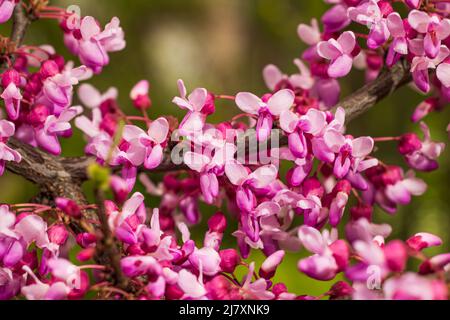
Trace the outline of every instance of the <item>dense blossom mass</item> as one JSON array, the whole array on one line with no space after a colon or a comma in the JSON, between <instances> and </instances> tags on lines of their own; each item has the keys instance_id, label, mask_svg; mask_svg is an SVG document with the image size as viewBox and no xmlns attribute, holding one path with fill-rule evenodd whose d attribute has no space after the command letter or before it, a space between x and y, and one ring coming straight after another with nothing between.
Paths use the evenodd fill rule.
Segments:
<instances>
[{"instance_id":1,"label":"dense blossom mass","mask_svg":"<svg viewBox=\"0 0 450 320\"><path fill-rule=\"evenodd\" d=\"M78 60L67 61L49 45L36 46L2 42L1 98L3 102L0 124L0 175L13 162L21 164L24 155L9 145L12 139L57 156L62 155L60 140L70 138L74 130L81 130L86 140L85 153L93 159L87 171L95 186L97 203L88 204L64 197L53 198L49 203L5 204L0 206L0 299L82 299L88 296L104 299L322 299L447 299L450 253L428 256L425 249L443 244L437 235L424 232L413 235L405 241L390 239L391 226L373 221L372 214L376 205L390 214L426 192L427 184L414 173L438 170L438 159L445 149L445 143L435 141L425 121L428 114L442 110L450 101L450 1L434 0L324 0L332 6L321 18L298 26L298 36L308 47L294 62L300 71L288 76L273 65L268 65L262 72L269 91L262 94L240 92L233 96L212 93L204 88L188 89L182 80L178 80L178 92L172 103L187 112L180 124L173 116L151 117L150 84L145 80L138 82L130 93L130 102L143 116L127 116L119 107L116 88L101 92L85 81L108 68L111 53L125 49L124 33L116 16L104 26L92 16L81 17L39 1L0 0L0 23L9 23L15 9L40 19L54 19L59 22L67 48ZM398 137L354 137L346 131L346 109L339 107L340 81L355 69L364 69L367 82L375 81L382 71L400 63L410 68L412 89L428 94L410 117L424 134L407 133ZM322 296L308 296L308 288L301 288L303 295L294 294L288 284L273 281L277 268L290 252L309 252L297 265L298 271L321 282L341 278ZM404 161L403 166L385 163L374 154L375 144L387 142L396 143ZM207 118L215 112L217 99L229 100L241 113L230 121L211 123ZM241 150L242 135L254 129L257 144L270 145L268 150ZM189 227L199 223L203 218L209 222L202 243L192 240ZM158 208L146 208L144 194L135 191L138 184L144 187L147 196L160 199ZM251 251L260 250L267 256L261 265L248 261ZM200 203L216 208L214 216L202 217ZM237 246L224 248L221 241L226 234L233 236ZM150 174L156 170L166 172L161 183L153 183ZM410 269L412 259L420 262L418 269ZM244 277L238 277L237 268L245 268ZM280 173L280 165L289 167L287 174ZM75 94L82 105L72 105ZM280 144L272 146L278 136Z\"/></svg>"}]
</instances>

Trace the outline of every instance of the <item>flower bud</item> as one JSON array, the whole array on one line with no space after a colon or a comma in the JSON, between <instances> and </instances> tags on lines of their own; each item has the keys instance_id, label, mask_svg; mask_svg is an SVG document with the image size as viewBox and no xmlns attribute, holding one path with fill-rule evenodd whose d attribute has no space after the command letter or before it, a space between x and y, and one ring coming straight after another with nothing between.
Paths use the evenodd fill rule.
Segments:
<instances>
[{"instance_id":1,"label":"flower bud","mask_svg":"<svg viewBox=\"0 0 450 320\"><path fill-rule=\"evenodd\" d=\"M277 268L281 263L283 260L285 255L285 251L281 250L279 250L274 253L267 258L266 259L261 266L259 273L260 276L266 279L271 279L275 274Z\"/></svg>"},{"instance_id":2,"label":"flower bud","mask_svg":"<svg viewBox=\"0 0 450 320\"><path fill-rule=\"evenodd\" d=\"M47 231L50 242L54 243L58 245L63 245L67 240L69 235L68 231L64 225L62 224L58 224L51 226Z\"/></svg>"},{"instance_id":3,"label":"flower bud","mask_svg":"<svg viewBox=\"0 0 450 320\"><path fill-rule=\"evenodd\" d=\"M275 295L277 297L282 294L288 292L287 286L283 283L278 283L273 286L272 291Z\"/></svg>"},{"instance_id":4,"label":"flower bud","mask_svg":"<svg viewBox=\"0 0 450 320\"><path fill-rule=\"evenodd\" d=\"M208 293L208 298L215 300L239 300L239 289L236 287L227 279L224 276L218 275L206 284L205 287Z\"/></svg>"},{"instance_id":5,"label":"flower bud","mask_svg":"<svg viewBox=\"0 0 450 320\"><path fill-rule=\"evenodd\" d=\"M362 218L364 218L368 220L368 221L372 221L373 207L373 206L363 203L361 203L356 206L351 208L350 211L352 220L356 221Z\"/></svg>"},{"instance_id":6,"label":"flower bud","mask_svg":"<svg viewBox=\"0 0 450 320\"><path fill-rule=\"evenodd\" d=\"M39 73L41 77L42 80L46 79L55 75L59 73L60 71L58 65L55 61L51 60L46 60L48 61L43 62L40 69Z\"/></svg>"},{"instance_id":7,"label":"flower bud","mask_svg":"<svg viewBox=\"0 0 450 320\"><path fill-rule=\"evenodd\" d=\"M240 264L241 260L241 259L238 253L235 249L226 249L219 251L219 254L221 259L220 266L221 270L227 273L233 273L236 267Z\"/></svg>"},{"instance_id":8,"label":"flower bud","mask_svg":"<svg viewBox=\"0 0 450 320\"><path fill-rule=\"evenodd\" d=\"M16 70L12 69L8 69L2 74L1 81L3 88L6 88L12 83L17 86L19 86L21 81L20 76L20 75Z\"/></svg>"},{"instance_id":9,"label":"flower bud","mask_svg":"<svg viewBox=\"0 0 450 320\"><path fill-rule=\"evenodd\" d=\"M77 257L76 255L77 260L81 262L85 262L91 260L94 256L96 251L95 247L89 247L78 252Z\"/></svg>"},{"instance_id":10,"label":"flower bud","mask_svg":"<svg viewBox=\"0 0 450 320\"><path fill-rule=\"evenodd\" d=\"M407 240L406 243L411 250L416 251L420 251L426 248L428 248L434 246L439 246L443 244L442 239L435 235L428 233L417 233L417 234Z\"/></svg>"},{"instance_id":11,"label":"flower bud","mask_svg":"<svg viewBox=\"0 0 450 320\"><path fill-rule=\"evenodd\" d=\"M83 248L87 248L95 244L97 240L96 236L94 234L88 233L81 233L76 236L76 240L77 244Z\"/></svg>"},{"instance_id":12,"label":"flower bud","mask_svg":"<svg viewBox=\"0 0 450 320\"><path fill-rule=\"evenodd\" d=\"M390 242L384 246L384 252L386 259L387 265L392 272L400 272L404 271L408 257L407 251L404 242L397 240L395 240Z\"/></svg>"},{"instance_id":13,"label":"flower bud","mask_svg":"<svg viewBox=\"0 0 450 320\"><path fill-rule=\"evenodd\" d=\"M403 155L411 154L412 153L421 149L422 147L422 143L418 136L416 134L412 133L408 133L401 136L401 138L398 147L398 151Z\"/></svg>"},{"instance_id":14,"label":"flower bud","mask_svg":"<svg viewBox=\"0 0 450 320\"><path fill-rule=\"evenodd\" d=\"M149 82L146 80L142 80L136 84L133 88L130 94L130 98L131 98L135 107L142 110L149 108L151 105L151 101L148 95L149 93Z\"/></svg>"},{"instance_id":15,"label":"flower bud","mask_svg":"<svg viewBox=\"0 0 450 320\"><path fill-rule=\"evenodd\" d=\"M353 292L353 288L347 283L343 281L338 281L338 282L334 284L331 288L329 292L330 299L334 300L337 299L350 298Z\"/></svg>"},{"instance_id":16,"label":"flower bud","mask_svg":"<svg viewBox=\"0 0 450 320\"><path fill-rule=\"evenodd\" d=\"M43 125L50 113L48 107L44 105L40 104L38 104L33 107L30 111L27 116L27 122L34 126L38 126Z\"/></svg>"},{"instance_id":17,"label":"flower bud","mask_svg":"<svg viewBox=\"0 0 450 320\"><path fill-rule=\"evenodd\" d=\"M224 233L225 229L226 229L227 223L226 219L223 213L221 212L216 212L208 221L208 225L209 229L211 232Z\"/></svg>"},{"instance_id":18,"label":"flower bud","mask_svg":"<svg viewBox=\"0 0 450 320\"><path fill-rule=\"evenodd\" d=\"M81 218L82 214L81 215L81 210L77 203L71 199L63 198L60 197L55 199L56 206L66 214L71 217L77 219Z\"/></svg>"}]
</instances>

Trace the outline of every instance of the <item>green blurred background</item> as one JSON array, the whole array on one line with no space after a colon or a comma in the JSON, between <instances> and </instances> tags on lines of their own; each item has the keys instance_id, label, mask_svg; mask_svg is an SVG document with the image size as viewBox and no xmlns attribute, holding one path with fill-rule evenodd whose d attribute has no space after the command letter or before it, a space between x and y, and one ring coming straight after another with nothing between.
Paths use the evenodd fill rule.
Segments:
<instances>
[{"instance_id":1,"label":"green blurred background","mask_svg":"<svg viewBox=\"0 0 450 320\"><path fill-rule=\"evenodd\" d=\"M120 93L119 102L126 113L137 113L130 104L128 94L133 85L142 78L151 81L152 117L171 114L182 118L183 112L169 101L177 94L176 79L183 78L189 90L198 87L205 87L214 93L233 94L240 91L266 92L260 71L267 63L274 63L287 73L294 73L296 69L291 60L300 55L305 46L297 37L296 28L299 23L309 23L312 17L319 17L329 7L321 1L285 0L118 0L51 1L52 5L64 7L75 4L80 6L82 15L93 15L104 25L112 16L118 16L126 33L127 47L124 51L111 54L111 64L90 82L102 91L111 86L117 87ZM445 240L446 247L434 249L430 253L448 251L450 222L449 213L449 151L440 158L441 170L428 174L419 174L430 186L425 196L414 199L410 205L402 208L393 217L377 209L374 220L392 224L394 229L392 237L404 239L418 231L434 232ZM413 110L423 97L408 88L403 88L351 124L347 130L353 135L396 136L409 131L419 132L418 127L408 120ZM321 294L329 288L331 284L311 280L299 273L296 268L297 260L306 255L304 251L298 254L291 254L277 272L276 280L285 282L291 291L300 294ZM63 44L61 31L53 19L34 22L26 37L26 44L51 44L68 59L72 59ZM0 202L15 203L28 201L37 191L34 186L19 177L7 173L0 180ZM443 113L430 115L426 120L431 129L433 139L447 142L446 128L449 121L448 107ZM382 143L375 154L385 162L406 166L392 143ZM81 155L83 151L83 137L76 129L73 139L63 141L64 154L70 156ZM355 71L342 82L344 96L361 87L364 78L362 72ZM210 120L218 121L230 118L239 111L231 103L219 103L216 114ZM206 229L204 219L202 225L194 228L193 236L200 242ZM160 199L147 197L149 206L157 206ZM10 25L0 26L1 34L8 36ZM205 218L215 209L202 206ZM224 242L234 246L234 239L228 235ZM252 256L259 264L263 258L259 253ZM155 174L152 178L157 182L162 177Z\"/></svg>"}]
</instances>

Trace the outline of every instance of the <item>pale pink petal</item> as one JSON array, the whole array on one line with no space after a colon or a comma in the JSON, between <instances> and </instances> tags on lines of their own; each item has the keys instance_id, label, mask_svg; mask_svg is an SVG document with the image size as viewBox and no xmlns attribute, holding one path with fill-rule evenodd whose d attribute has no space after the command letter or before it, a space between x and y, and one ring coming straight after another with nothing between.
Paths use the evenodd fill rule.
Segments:
<instances>
[{"instance_id":1,"label":"pale pink petal","mask_svg":"<svg viewBox=\"0 0 450 320\"><path fill-rule=\"evenodd\" d=\"M431 19L427 12L417 10L413 10L409 13L408 20L408 21L412 28L421 33L426 33L428 30L428 26L431 21Z\"/></svg>"},{"instance_id":2,"label":"pale pink petal","mask_svg":"<svg viewBox=\"0 0 450 320\"><path fill-rule=\"evenodd\" d=\"M273 91L277 85L278 84L282 81L284 76L277 66L270 64L265 67L263 71L263 77L267 87L271 90Z\"/></svg>"},{"instance_id":3,"label":"pale pink petal","mask_svg":"<svg viewBox=\"0 0 450 320\"><path fill-rule=\"evenodd\" d=\"M437 67L436 71L436 75L437 77L441 82L444 87L450 87L450 64L448 63L442 63Z\"/></svg>"},{"instance_id":4,"label":"pale pink petal","mask_svg":"<svg viewBox=\"0 0 450 320\"><path fill-rule=\"evenodd\" d=\"M196 88L188 97L188 99L193 108L193 111L201 111L204 106L206 102L207 96L207 90L203 88Z\"/></svg>"},{"instance_id":5,"label":"pale pink petal","mask_svg":"<svg viewBox=\"0 0 450 320\"><path fill-rule=\"evenodd\" d=\"M254 172L250 174L249 179L253 179L255 183L254 186L257 188L262 188L268 185L273 182L276 178L278 173L278 169L273 165L269 165L258 168Z\"/></svg>"},{"instance_id":6,"label":"pale pink petal","mask_svg":"<svg viewBox=\"0 0 450 320\"><path fill-rule=\"evenodd\" d=\"M245 92L241 92L236 95L236 97L235 101L238 107L243 111L250 114L258 114L258 110L260 109L262 102L260 98L255 95L251 93Z\"/></svg>"},{"instance_id":7,"label":"pale pink petal","mask_svg":"<svg viewBox=\"0 0 450 320\"><path fill-rule=\"evenodd\" d=\"M354 33L350 31L347 31L343 33L342 34L337 40L342 49L342 52L348 55L350 55L354 49L356 44L356 38Z\"/></svg>"},{"instance_id":8,"label":"pale pink petal","mask_svg":"<svg viewBox=\"0 0 450 320\"><path fill-rule=\"evenodd\" d=\"M332 62L329 67L328 71L328 75L332 78L339 78L348 75L352 68L353 62L352 58L348 55L342 55Z\"/></svg>"},{"instance_id":9,"label":"pale pink petal","mask_svg":"<svg viewBox=\"0 0 450 320\"><path fill-rule=\"evenodd\" d=\"M83 84L79 87L78 92L78 96L81 101L82 104L90 108L94 108L99 106L100 105L102 101L101 96L99 92L96 88L89 84Z\"/></svg>"},{"instance_id":10,"label":"pale pink petal","mask_svg":"<svg viewBox=\"0 0 450 320\"><path fill-rule=\"evenodd\" d=\"M332 129L325 131L324 138L324 140L326 144L333 152L338 153L343 145L345 144L345 138L341 133L336 130Z\"/></svg>"},{"instance_id":11,"label":"pale pink petal","mask_svg":"<svg viewBox=\"0 0 450 320\"><path fill-rule=\"evenodd\" d=\"M390 32L393 37L404 37L405 35L405 31L402 18L401 17L397 12L392 12L387 18L387 24Z\"/></svg>"},{"instance_id":12,"label":"pale pink petal","mask_svg":"<svg viewBox=\"0 0 450 320\"><path fill-rule=\"evenodd\" d=\"M303 225L299 228L298 233L299 238L303 246L309 251L313 253L322 254L325 250L327 245L324 240L321 233L315 228Z\"/></svg>"},{"instance_id":13,"label":"pale pink petal","mask_svg":"<svg viewBox=\"0 0 450 320\"><path fill-rule=\"evenodd\" d=\"M330 60L334 60L338 58L338 57L342 55L342 49L337 41L333 39L332 39L328 41L323 41L319 43L317 48L318 52L319 55L324 58Z\"/></svg>"},{"instance_id":14,"label":"pale pink petal","mask_svg":"<svg viewBox=\"0 0 450 320\"><path fill-rule=\"evenodd\" d=\"M206 294L207 292L202 284L200 284L198 280L195 275L194 275L190 272L184 269L183 269L179 272L178 277L178 285L184 292L186 296L193 298L200 298Z\"/></svg>"},{"instance_id":15,"label":"pale pink petal","mask_svg":"<svg viewBox=\"0 0 450 320\"><path fill-rule=\"evenodd\" d=\"M156 143L160 144L164 142L166 140L169 130L169 124L166 118L162 117L153 121L149 126L148 134L152 140Z\"/></svg>"},{"instance_id":16,"label":"pale pink petal","mask_svg":"<svg viewBox=\"0 0 450 320\"><path fill-rule=\"evenodd\" d=\"M352 156L355 157L359 158L363 158L371 153L373 149L374 145L374 140L370 137L361 137L354 139L352 142Z\"/></svg>"},{"instance_id":17,"label":"pale pink petal","mask_svg":"<svg viewBox=\"0 0 450 320\"><path fill-rule=\"evenodd\" d=\"M277 116L279 116L283 111L287 111L291 108L293 104L295 99L295 95L293 91L288 89L284 89L275 93L269 100L267 104L270 111L272 115Z\"/></svg>"},{"instance_id":18,"label":"pale pink petal","mask_svg":"<svg viewBox=\"0 0 450 320\"><path fill-rule=\"evenodd\" d=\"M246 168L241 164L236 161L229 161L225 166L225 171L226 175L232 184L237 185L239 185L248 178L248 172Z\"/></svg>"}]
</instances>

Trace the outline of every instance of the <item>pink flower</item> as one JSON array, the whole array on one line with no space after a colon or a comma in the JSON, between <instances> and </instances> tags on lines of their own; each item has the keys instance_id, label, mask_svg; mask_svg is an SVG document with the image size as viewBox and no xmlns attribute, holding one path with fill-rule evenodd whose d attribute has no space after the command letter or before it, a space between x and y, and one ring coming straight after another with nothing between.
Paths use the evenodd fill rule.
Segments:
<instances>
[{"instance_id":1,"label":"pink flower","mask_svg":"<svg viewBox=\"0 0 450 320\"><path fill-rule=\"evenodd\" d=\"M89 70L85 66L81 66L73 69L70 67L66 68L62 73L59 73L46 79L43 83L43 87L42 92L43 98L47 99L50 103L54 105L54 113L58 115L61 111L68 107L71 103L72 98L73 94L73 86L78 84L80 81L85 79L90 76Z\"/></svg>"},{"instance_id":2,"label":"pink flower","mask_svg":"<svg viewBox=\"0 0 450 320\"><path fill-rule=\"evenodd\" d=\"M312 19L311 21L311 25L301 24L299 25L297 29L297 33L300 39L305 43L311 46L315 46L317 44L321 41L321 32L318 23L317 19Z\"/></svg>"},{"instance_id":3,"label":"pink flower","mask_svg":"<svg viewBox=\"0 0 450 320\"><path fill-rule=\"evenodd\" d=\"M217 177L223 175L225 163L233 159L236 149L235 144L226 143L225 140L215 140L213 143L212 149L208 146L205 147L205 154L198 153L189 151L184 154L184 163L191 168L191 169L200 173L200 185L204 199L207 203L212 204L219 195L219 183Z\"/></svg>"},{"instance_id":4,"label":"pink flower","mask_svg":"<svg viewBox=\"0 0 450 320\"><path fill-rule=\"evenodd\" d=\"M289 110L292 106L294 102L295 96L294 92L288 89L284 89L277 92L265 101L264 101L252 93L244 92L238 93L236 96L236 103L239 108L246 113L259 116L256 131L258 141L265 141L270 136L270 132L272 128L274 117L278 117L285 111Z\"/></svg>"},{"instance_id":5,"label":"pink flower","mask_svg":"<svg viewBox=\"0 0 450 320\"><path fill-rule=\"evenodd\" d=\"M17 120L19 116L21 100L22 100L22 96L20 91L12 81L6 88L3 92L0 97L4 99L6 109L8 116L11 120Z\"/></svg>"},{"instance_id":6,"label":"pink flower","mask_svg":"<svg viewBox=\"0 0 450 320\"><path fill-rule=\"evenodd\" d=\"M145 109L149 107L150 107L151 103L149 96L149 88L150 86L148 81L146 80L141 80L134 86L130 93L130 97L136 107L140 109Z\"/></svg>"},{"instance_id":7,"label":"pink flower","mask_svg":"<svg viewBox=\"0 0 450 320\"><path fill-rule=\"evenodd\" d=\"M108 52L121 50L125 47L124 34L122 28L120 28L120 22L118 18L114 18L106 26L103 32L94 17L87 16L81 20L80 29L81 38L76 46L77 50L75 50L79 56L81 62L90 68L96 73L100 73L103 67L109 64L109 59Z\"/></svg>"},{"instance_id":8,"label":"pink flower","mask_svg":"<svg viewBox=\"0 0 450 320\"><path fill-rule=\"evenodd\" d=\"M17 1L15 0L0 0L0 24L3 23L7 22L11 17L13 13L15 7L17 3Z\"/></svg>"},{"instance_id":9,"label":"pink flower","mask_svg":"<svg viewBox=\"0 0 450 320\"><path fill-rule=\"evenodd\" d=\"M162 272L162 268L155 258L151 256L129 256L121 259L120 265L122 270L127 277L134 277L146 275L152 276L159 276Z\"/></svg>"},{"instance_id":10,"label":"pink flower","mask_svg":"<svg viewBox=\"0 0 450 320\"><path fill-rule=\"evenodd\" d=\"M383 286L383 290L386 299L391 300L423 300L446 299L446 297L440 297L438 288L434 285L433 281L426 278L413 273L407 273L398 278L391 278L386 281Z\"/></svg>"},{"instance_id":11,"label":"pink flower","mask_svg":"<svg viewBox=\"0 0 450 320\"><path fill-rule=\"evenodd\" d=\"M378 162L374 159L366 160L365 159L372 151L375 143L371 137L363 137L352 139L344 136L338 130L330 129L324 133L324 141L328 148L338 155L334 162L334 167L333 172L336 177L340 179L346 176L350 169L353 168L353 172L360 172L377 165Z\"/></svg>"},{"instance_id":12,"label":"pink flower","mask_svg":"<svg viewBox=\"0 0 450 320\"><path fill-rule=\"evenodd\" d=\"M370 33L367 42L368 47L371 49L377 49L382 45L389 39L390 33L388 28L386 19L383 16L383 14L378 4L378 0L370 0L354 8L348 8L348 14L349 18L361 24L365 25L370 28Z\"/></svg>"},{"instance_id":13,"label":"pink flower","mask_svg":"<svg viewBox=\"0 0 450 320\"><path fill-rule=\"evenodd\" d=\"M333 241L328 233L321 234L317 229L306 226L299 227L298 235L302 244L306 249L314 254L314 255L299 261L298 266L299 270L303 272L312 278L324 281L333 279L339 271L339 267L335 258L332 250L329 246L329 243Z\"/></svg>"},{"instance_id":14,"label":"pink flower","mask_svg":"<svg viewBox=\"0 0 450 320\"><path fill-rule=\"evenodd\" d=\"M250 174L244 166L236 161L230 161L225 166L225 173L232 184L238 187L236 199L238 205L243 211L250 212L254 209L256 200L254 195L251 189L260 189L266 187L276 179L278 171L274 165L269 165L260 167Z\"/></svg>"},{"instance_id":15,"label":"pink flower","mask_svg":"<svg viewBox=\"0 0 450 320\"><path fill-rule=\"evenodd\" d=\"M55 155L59 155L62 150L57 136L69 136L72 134L70 121L83 112L81 106L75 106L66 109L61 112L59 116L51 115L47 118L43 127L35 130L36 136L36 140L39 146L48 152Z\"/></svg>"},{"instance_id":16,"label":"pink flower","mask_svg":"<svg viewBox=\"0 0 450 320\"><path fill-rule=\"evenodd\" d=\"M8 138L14 135L15 131L15 127L13 123L5 120L0 120L0 175L4 174L5 166L6 162L12 161L16 162L20 162L22 158L18 152L7 146L6 142Z\"/></svg>"},{"instance_id":17,"label":"pink flower","mask_svg":"<svg viewBox=\"0 0 450 320\"><path fill-rule=\"evenodd\" d=\"M39 216L31 214L25 217L15 224L14 230L17 234L21 236L28 246L33 243L40 248L48 247L50 243L47 232L47 223Z\"/></svg>"},{"instance_id":18,"label":"pink flower","mask_svg":"<svg viewBox=\"0 0 450 320\"><path fill-rule=\"evenodd\" d=\"M305 133L315 136L321 133L327 124L326 119L326 114L315 109L310 109L306 115L300 117L296 114L290 111L284 111L280 117L280 126L285 132L289 134L289 149L295 157L304 158L307 156L308 148Z\"/></svg>"},{"instance_id":19,"label":"pink flower","mask_svg":"<svg viewBox=\"0 0 450 320\"><path fill-rule=\"evenodd\" d=\"M193 91L188 97L187 95L187 91L185 86L183 80L179 79L178 82L178 86L180 97L176 97L171 101L180 107L180 108L188 110L188 113L183 120L179 127L181 135L186 135L190 134L194 132L198 132L202 130L206 119L206 115L202 111L208 101L208 93L206 89L202 88L198 88Z\"/></svg>"},{"instance_id":20,"label":"pink flower","mask_svg":"<svg viewBox=\"0 0 450 320\"><path fill-rule=\"evenodd\" d=\"M118 93L117 89L113 87L108 89L105 93L101 94L95 87L89 84L82 84L78 90L78 96L81 101L83 105L91 109L98 108L104 102L108 100L116 100L118 96Z\"/></svg>"},{"instance_id":21,"label":"pink flower","mask_svg":"<svg viewBox=\"0 0 450 320\"><path fill-rule=\"evenodd\" d=\"M285 251L281 250L275 252L265 259L259 271L259 275L264 278L267 279L271 279L275 274L277 267L281 264L283 260L285 255Z\"/></svg>"},{"instance_id":22,"label":"pink flower","mask_svg":"<svg viewBox=\"0 0 450 320\"><path fill-rule=\"evenodd\" d=\"M420 33L425 34L423 45L426 54L431 60L437 57L439 53L442 41L443 40L450 36L450 19L441 19L436 15L430 15L423 11L416 10L412 10L409 14L408 21L412 28Z\"/></svg>"},{"instance_id":23,"label":"pink flower","mask_svg":"<svg viewBox=\"0 0 450 320\"><path fill-rule=\"evenodd\" d=\"M208 247L205 247L200 249L195 248L193 253L189 256L189 260L192 265L200 272L201 272L205 275L209 276L213 276L217 274L220 270L220 264L221 260L220 256L218 252L212 248Z\"/></svg>"},{"instance_id":24,"label":"pink flower","mask_svg":"<svg viewBox=\"0 0 450 320\"><path fill-rule=\"evenodd\" d=\"M445 144L441 143L435 142L431 140L430 131L427 125L423 121L419 124L424 135L424 139L422 143L420 148L411 152L406 154L405 157L407 162L410 167L416 170L423 171L432 171L437 169L439 165L436 160L441 154L445 148Z\"/></svg>"},{"instance_id":25,"label":"pink flower","mask_svg":"<svg viewBox=\"0 0 450 320\"><path fill-rule=\"evenodd\" d=\"M178 274L178 279L177 283L180 288L184 293L185 298L201 299L205 296L207 292L202 282L202 276L198 279L195 275L188 271L183 268Z\"/></svg>"},{"instance_id":26,"label":"pink flower","mask_svg":"<svg viewBox=\"0 0 450 320\"><path fill-rule=\"evenodd\" d=\"M352 21L348 18L347 9L347 5L345 4L338 3L326 12L323 15L321 20L324 25L325 33L329 34L340 31L349 25Z\"/></svg>"},{"instance_id":27,"label":"pink flower","mask_svg":"<svg viewBox=\"0 0 450 320\"><path fill-rule=\"evenodd\" d=\"M66 284L62 282L56 282L50 285L39 280L36 276L28 266L24 266L23 268L27 273L36 283L21 287L21 293L29 300L61 300L66 298L70 292L70 288Z\"/></svg>"},{"instance_id":28,"label":"pink flower","mask_svg":"<svg viewBox=\"0 0 450 320\"><path fill-rule=\"evenodd\" d=\"M275 295L271 292L267 290L267 283L265 279L261 278L253 282L252 281L255 264L253 261L249 266L248 273L244 278L243 284L240 289L240 293L245 299L254 300L271 300L275 298Z\"/></svg>"},{"instance_id":29,"label":"pink flower","mask_svg":"<svg viewBox=\"0 0 450 320\"><path fill-rule=\"evenodd\" d=\"M124 149L119 151L115 154L113 163L118 164L124 160L137 167L143 164L146 169L153 169L159 166L163 157L163 145L166 141L169 130L169 126L168 121L162 117L151 122L147 132L136 126L132 125L125 125L122 138L126 141L127 145Z\"/></svg>"},{"instance_id":30,"label":"pink flower","mask_svg":"<svg viewBox=\"0 0 450 320\"><path fill-rule=\"evenodd\" d=\"M346 76L350 72L352 67L353 59L352 53L356 45L356 41L354 33L350 31L345 31L337 40L333 39L333 38L327 41L323 41L318 44L318 54L322 57L332 61L328 69L328 75L332 78L338 78Z\"/></svg>"},{"instance_id":31,"label":"pink flower","mask_svg":"<svg viewBox=\"0 0 450 320\"><path fill-rule=\"evenodd\" d=\"M392 37L394 38L393 43L390 45L388 55L386 61L387 65L390 66L394 65L400 58L403 55L408 55L408 40L406 36L406 32L403 21L401 17L397 12L392 12L387 18L387 25Z\"/></svg>"},{"instance_id":32,"label":"pink flower","mask_svg":"<svg viewBox=\"0 0 450 320\"><path fill-rule=\"evenodd\" d=\"M405 205L411 202L411 195L419 196L426 192L427 186L422 180L415 177L413 172L409 171L405 178L393 184L386 186L385 192L388 199L397 204Z\"/></svg>"},{"instance_id":33,"label":"pink flower","mask_svg":"<svg viewBox=\"0 0 450 320\"><path fill-rule=\"evenodd\" d=\"M409 247L413 250L416 251L420 251L427 248L435 246L440 246L443 242L441 238L433 234L424 232L421 232L416 234L412 237L407 240L406 242Z\"/></svg>"}]
</instances>

